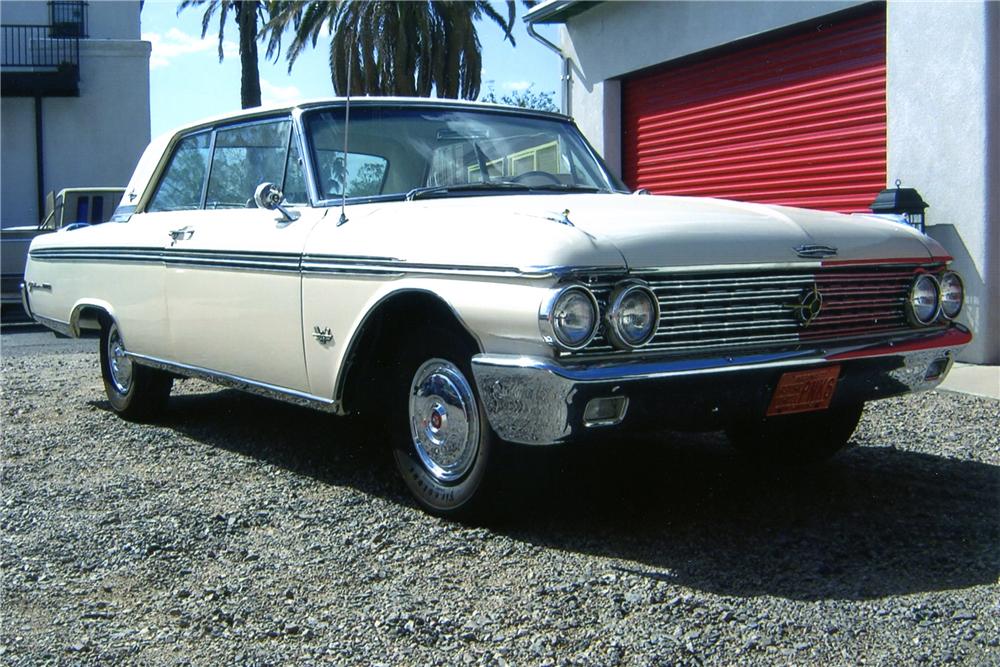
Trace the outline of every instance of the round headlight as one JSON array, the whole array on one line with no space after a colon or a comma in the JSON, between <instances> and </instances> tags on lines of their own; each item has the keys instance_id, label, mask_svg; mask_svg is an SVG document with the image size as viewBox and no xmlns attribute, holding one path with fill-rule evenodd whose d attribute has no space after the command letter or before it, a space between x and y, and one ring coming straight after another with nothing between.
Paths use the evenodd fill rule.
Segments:
<instances>
[{"instance_id":1,"label":"round headlight","mask_svg":"<svg viewBox=\"0 0 1000 667\"><path fill-rule=\"evenodd\" d=\"M958 274L953 272L947 272L940 278L940 300L942 312L947 319L954 319L961 311L964 300L964 286Z\"/></svg>"},{"instance_id":2,"label":"round headlight","mask_svg":"<svg viewBox=\"0 0 1000 667\"><path fill-rule=\"evenodd\" d=\"M618 287L612 295L607 316L607 331L610 342L617 347L627 349L639 347L649 342L655 334L659 319L659 305L655 295L647 286L636 283L627 283Z\"/></svg>"},{"instance_id":3,"label":"round headlight","mask_svg":"<svg viewBox=\"0 0 1000 667\"><path fill-rule=\"evenodd\" d=\"M584 287L576 285L564 288L554 294L554 298L543 304L540 319L543 335L567 350L578 350L586 346L593 338L596 333L598 318L598 307L596 299L592 293Z\"/></svg>"},{"instance_id":4,"label":"round headlight","mask_svg":"<svg viewBox=\"0 0 1000 667\"><path fill-rule=\"evenodd\" d=\"M928 325L935 320L939 312L939 287L935 278L929 274L922 274L916 278L910 290L908 302L908 310L911 317L914 322L921 325Z\"/></svg>"}]
</instances>

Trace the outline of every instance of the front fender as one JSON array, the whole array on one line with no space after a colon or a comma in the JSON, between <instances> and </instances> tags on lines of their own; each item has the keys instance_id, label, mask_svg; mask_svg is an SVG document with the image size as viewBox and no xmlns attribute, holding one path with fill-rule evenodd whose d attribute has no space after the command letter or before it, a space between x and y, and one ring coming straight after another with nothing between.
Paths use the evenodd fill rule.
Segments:
<instances>
[{"instance_id":1,"label":"front fender","mask_svg":"<svg viewBox=\"0 0 1000 667\"><path fill-rule=\"evenodd\" d=\"M476 343L481 352L551 354L551 349L542 341L537 322L538 308L548 287L537 282L495 281L433 277L406 277L386 281L365 277L308 277L303 278L303 328L305 355L311 393L339 400L344 370L365 334L365 324L389 301L411 294L430 295L441 303ZM324 344L314 336L317 329L334 337Z\"/></svg>"}]
</instances>

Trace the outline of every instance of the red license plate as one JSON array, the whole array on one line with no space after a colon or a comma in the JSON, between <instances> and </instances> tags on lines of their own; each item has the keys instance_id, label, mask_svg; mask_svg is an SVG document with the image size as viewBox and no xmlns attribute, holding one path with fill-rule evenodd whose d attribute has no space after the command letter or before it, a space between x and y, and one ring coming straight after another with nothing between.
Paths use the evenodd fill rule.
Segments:
<instances>
[{"instance_id":1,"label":"red license plate","mask_svg":"<svg viewBox=\"0 0 1000 667\"><path fill-rule=\"evenodd\" d=\"M840 369L838 365L811 370L787 372L781 376L767 411L766 416L774 416L828 409L835 390Z\"/></svg>"}]
</instances>

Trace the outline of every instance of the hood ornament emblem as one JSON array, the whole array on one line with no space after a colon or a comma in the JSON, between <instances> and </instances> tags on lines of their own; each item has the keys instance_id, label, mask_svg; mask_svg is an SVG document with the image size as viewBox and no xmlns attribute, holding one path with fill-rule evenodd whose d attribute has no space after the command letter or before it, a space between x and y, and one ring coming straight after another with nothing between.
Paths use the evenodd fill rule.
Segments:
<instances>
[{"instance_id":1,"label":"hood ornament emblem","mask_svg":"<svg viewBox=\"0 0 1000 667\"><path fill-rule=\"evenodd\" d=\"M557 223L573 227L576 227L569 218L570 209L566 208L561 214L553 214L546 216L547 219Z\"/></svg>"},{"instance_id":2,"label":"hood ornament emblem","mask_svg":"<svg viewBox=\"0 0 1000 667\"><path fill-rule=\"evenodd\" d=\"M815 321L819 316L823 307L823 297L814 283L812 286L803 291L796 303L788 304L785 306L794 311L797 319L802 327L807 327Z\"/></svg>"},{"instance_id":3,"label":"hood ornament emblem","mask_svg":"<svg viewBox=\"0 0 1000 667\"><path fill-rule=\"evenodd\" d=\"M807 258L824 258L837 255L838 251L837 248L831 246L811 244L806 244L795 247L794 250L800 257Z\"/></svg>"}]
</instances>

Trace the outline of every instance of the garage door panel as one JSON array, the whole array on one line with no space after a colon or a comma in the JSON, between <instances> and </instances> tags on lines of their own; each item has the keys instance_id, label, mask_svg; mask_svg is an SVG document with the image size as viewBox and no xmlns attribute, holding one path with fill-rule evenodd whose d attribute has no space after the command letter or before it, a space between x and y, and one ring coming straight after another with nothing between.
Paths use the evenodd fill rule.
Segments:
<instances>
[{"instance_id":1,"label":"garage door panel","mask_svg":"<svg viewBox=\"0 0 1000 667\"><path fill-rule=\"evenodd\" d=\"M845 119L843 114L817 122L802 122L812 120L811 116L800 117L790 116L764 124L750 124L744 129L718 128L713 131L695 131L688 135L658 136L652 139L644 150L646 154L667 150L675 154L690 151L694 154L699 150L731 147L735 150L743 150L749 144L760 149L773 139L779 144L793 141L792 136L804 137L809 141L824 142L834 136L846 138L877 133L885 123L885 112L879 111L875 113L855 115ZM790 122L795 122L794 127L789 127Z\"/></svg>"},{"instance_id":2,"label":"garage door panel","mask_svg":"<svg viewBox=\"0 0 1000 667\"><path fill-rule=\"evenodd\" d=\"M735 104L751 104L756 102L766 107L780 103L775 100L776 92L783 98L794 101L801 95L806 99L841 88L845 91L855 88L870 89L871 85L885 80L885 66L883 62L852 68L849 72L839 71L825 74L819 70L813 71L810 79L793 82L786 77L766 82L758 82L745 90L735 85L729 85L708 100L702 94L693 99L685 99L689 96L682 90L683 86L695 86L702 90L710 85L705 80L697 77L685 82L674 81L648 82L655 86L664 86L661 90L644 91L644 103L651 109L661 105L665 110L659 114L653 113L645 118L651 120L664 119L694 111L704 114L717 110L725 111ZM768 63L761 67L771 67Z\"/></svg>"},{"instance_id":3,"label":"garage door panel","mask_svg":"<svg viewBox=\"0 0 1000 667\"><path fill-rule=\"evenodd\" d=\"M757 45L748 49L637 76L623 81L623 156L625 181L631 186L665 194L694 194L793 205L809 205L848 212L865 210L885 183L886 122L885 103L885 12L877 13Z\"/></svg>"},{"instance_id":4,"label":"garage door panel","mask_svg":"<svg viewBox=\"0 0 1000 667\"><path fill-rule=\"evenodd\" d=\"M868 110L875 110L885 115L885 91L873 90L878 83L868 80L849 87L835 88L822 88L793 98L774 91L769 92L764 99L745 103L740 99L734 99L724 105L714 105L715 109L692 108L643 119L638 128L649 133L649 137L682 136L688 133L710 128L733 128L731 118L734 113L742 114L743 121L739 126L751 128L760 123L774 124L790 118L807 120L814 117L833 117L844 118L845 114L851 115ZM877 81L884 81L884 73Z\"/></svg>"}]
</instances>

